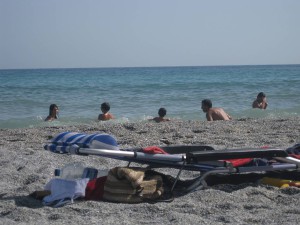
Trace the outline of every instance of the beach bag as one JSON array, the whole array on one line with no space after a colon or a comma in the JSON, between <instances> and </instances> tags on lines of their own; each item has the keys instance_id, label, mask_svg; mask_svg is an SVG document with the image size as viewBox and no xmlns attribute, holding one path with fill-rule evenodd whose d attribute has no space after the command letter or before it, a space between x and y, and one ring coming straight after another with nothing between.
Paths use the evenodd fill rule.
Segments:
<instances>
[{"instance_id":1,"label":"beach bag","mask_svg":"<svg viewBox=\"0 0 300 225\"><path fill-rule=\"evenodd\" d=\"M104 185L104 191L103 200L114 202L129 203L140 203L146 201L153 201L159 199L163 195L164 191L163 182L163 178L158 174L148 174L147 169L143 168L136 167L132 168L126 167L115 167L109 171L106 181Z\"/></svg>"}]
</instances>

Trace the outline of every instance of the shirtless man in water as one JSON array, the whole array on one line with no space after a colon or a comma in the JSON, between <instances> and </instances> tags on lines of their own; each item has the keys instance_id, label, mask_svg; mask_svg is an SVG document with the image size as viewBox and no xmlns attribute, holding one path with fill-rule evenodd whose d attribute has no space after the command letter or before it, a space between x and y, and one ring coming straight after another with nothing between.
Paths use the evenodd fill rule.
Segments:
<instances>
[{"instance_id":1,"label":"shirtless man in water","mask_svg":"<svg viewBox=\"0 0 300 225\"><path fill-rule=\"evenodd\" d=\"M100 108L102 112L102 114L99 114L98 119L99 120L104 121L112 119L114 119L114 117L111 113L107 112L110 110L110 104L107 102L105 102L101 104L101 108Z\"/></svg>"},{"instance_id":2,"label":"shirtless man in water","mask_svg":"<svg viewBox=\"0 0 300 225\"><path fill-rule=\"evenodd\" d=\"M161 122L170 121L170 119L168 118L163 118L166 116L167 110L164 108L160 108L158 111L158 113L159 117L155 117L155 118L149 120L153 120L158 123Z\"/></svg>"},{"instance_id":3,"label":"shirtless man in water","mask_svg":"<svg viewBox=\"0 0 300 225\"><path fill-rule=\"evenodd\" d=\"M232 118L221 108L212 108L212 104L211 100L208 99L204 99L202 102L202 109L206 114L207 121L222 120L231 120Z\"/></svg>"}]
</instances>

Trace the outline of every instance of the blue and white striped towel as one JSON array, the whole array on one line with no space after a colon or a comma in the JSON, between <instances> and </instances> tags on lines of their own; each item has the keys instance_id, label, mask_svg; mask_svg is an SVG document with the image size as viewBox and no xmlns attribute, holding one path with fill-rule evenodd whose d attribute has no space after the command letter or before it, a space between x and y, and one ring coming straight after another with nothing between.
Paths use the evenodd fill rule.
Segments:
<instances>
[{"instance_id":1,"label":"blue and white striped towel","mask_svg":"<svg viewBox=\"0 0 300 225\"><path fill-rule=\"evenodd\" d=\"M63 132L54 137L48 144L44 145L44 149L47 150L54 152L64 152L62 153L68 152L69 147L82 148L107 149L110 150L119 150L119 148L116 139L112 136L108 134L102 133L103 134L98 133L92 134L86 134L74 132Z\"/></svg>"}]
</instances>

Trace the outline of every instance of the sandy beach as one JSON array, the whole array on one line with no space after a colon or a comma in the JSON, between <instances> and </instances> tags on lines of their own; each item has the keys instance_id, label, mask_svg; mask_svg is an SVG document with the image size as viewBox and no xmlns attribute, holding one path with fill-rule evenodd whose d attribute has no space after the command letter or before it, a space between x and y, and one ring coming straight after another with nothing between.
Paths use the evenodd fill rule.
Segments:
<instances>
[{"instance_id":1,"label":"sandy beach","mask_svg":"<svg viewBox=\"0 0 300 225\"><path fill-rule=\"evenodd\" d=\"M293 187L282 189L257 183L227 184L219 184L176 198L171 202L131 204L119 204L106 202L88 201L77 201L73 204L59 208L45 207L40 201L28 196L32 192L43 189L46 183L54 177L54 170L72 162L81 161L86 165L100 169L108 169L118 166L127 166L126 162L94 156L83 156L54 154L43 149L43 144L52 137L64 131L71 131L91 134L96 132L107 133L115 136L121 148L142 147L154 145L183 145L196 144L213 146L216 150L238 148L258 148L264 146L277 147L285 149L300 142L300 117L285 119L248 119L228 121L175 121L160 123L149 121L137 123L125 123L101 122L90 125L83 125L64 127L52 127L21 129L1 129L0 150L1 159L0 166L1 175L0 188L0 224L7 224L165 224L284 224L300 224L300 189ZM182 178L192 177L198 173L195 172L183 172ZM164 172L174 176L177 172L173 169L164 169Z\"/></svg>"}]
</instances>

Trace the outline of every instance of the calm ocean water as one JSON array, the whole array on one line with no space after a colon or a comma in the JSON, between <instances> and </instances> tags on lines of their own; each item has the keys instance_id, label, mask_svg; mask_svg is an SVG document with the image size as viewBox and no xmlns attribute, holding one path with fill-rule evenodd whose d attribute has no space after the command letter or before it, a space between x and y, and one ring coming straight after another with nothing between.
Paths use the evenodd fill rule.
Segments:
<instances>
[{"instance_id":1,"label":"calm ocean water","mask_svg":"<svg viewBox=\"0 0 300 225\"><path fill-rule=\"evenodd\" d=\"M221 107L235 119L244 118L270 118L300 116L300 65L268 65L264 66L220 66L198 67L163 67L141 68L98 68L76 69L37 69L15 70L0 70L0 128L16 128L96 123L97 117L100 112L100 104L105 101L111 102L111 111L117 119L109 122L143 121L156 116L159 108L164 106L167 110L167 117L186 120L205 120L205 115L201 110L201 100L205 98L211 98L214 107ZM251 105L257 94L262 91L266 93L269 105L267 110L252 109ZM49 105L53 103L57 104L60 109L60 119L53 122L43 122L44 118L48 115Z\"/></svg>"}]
</instances>

